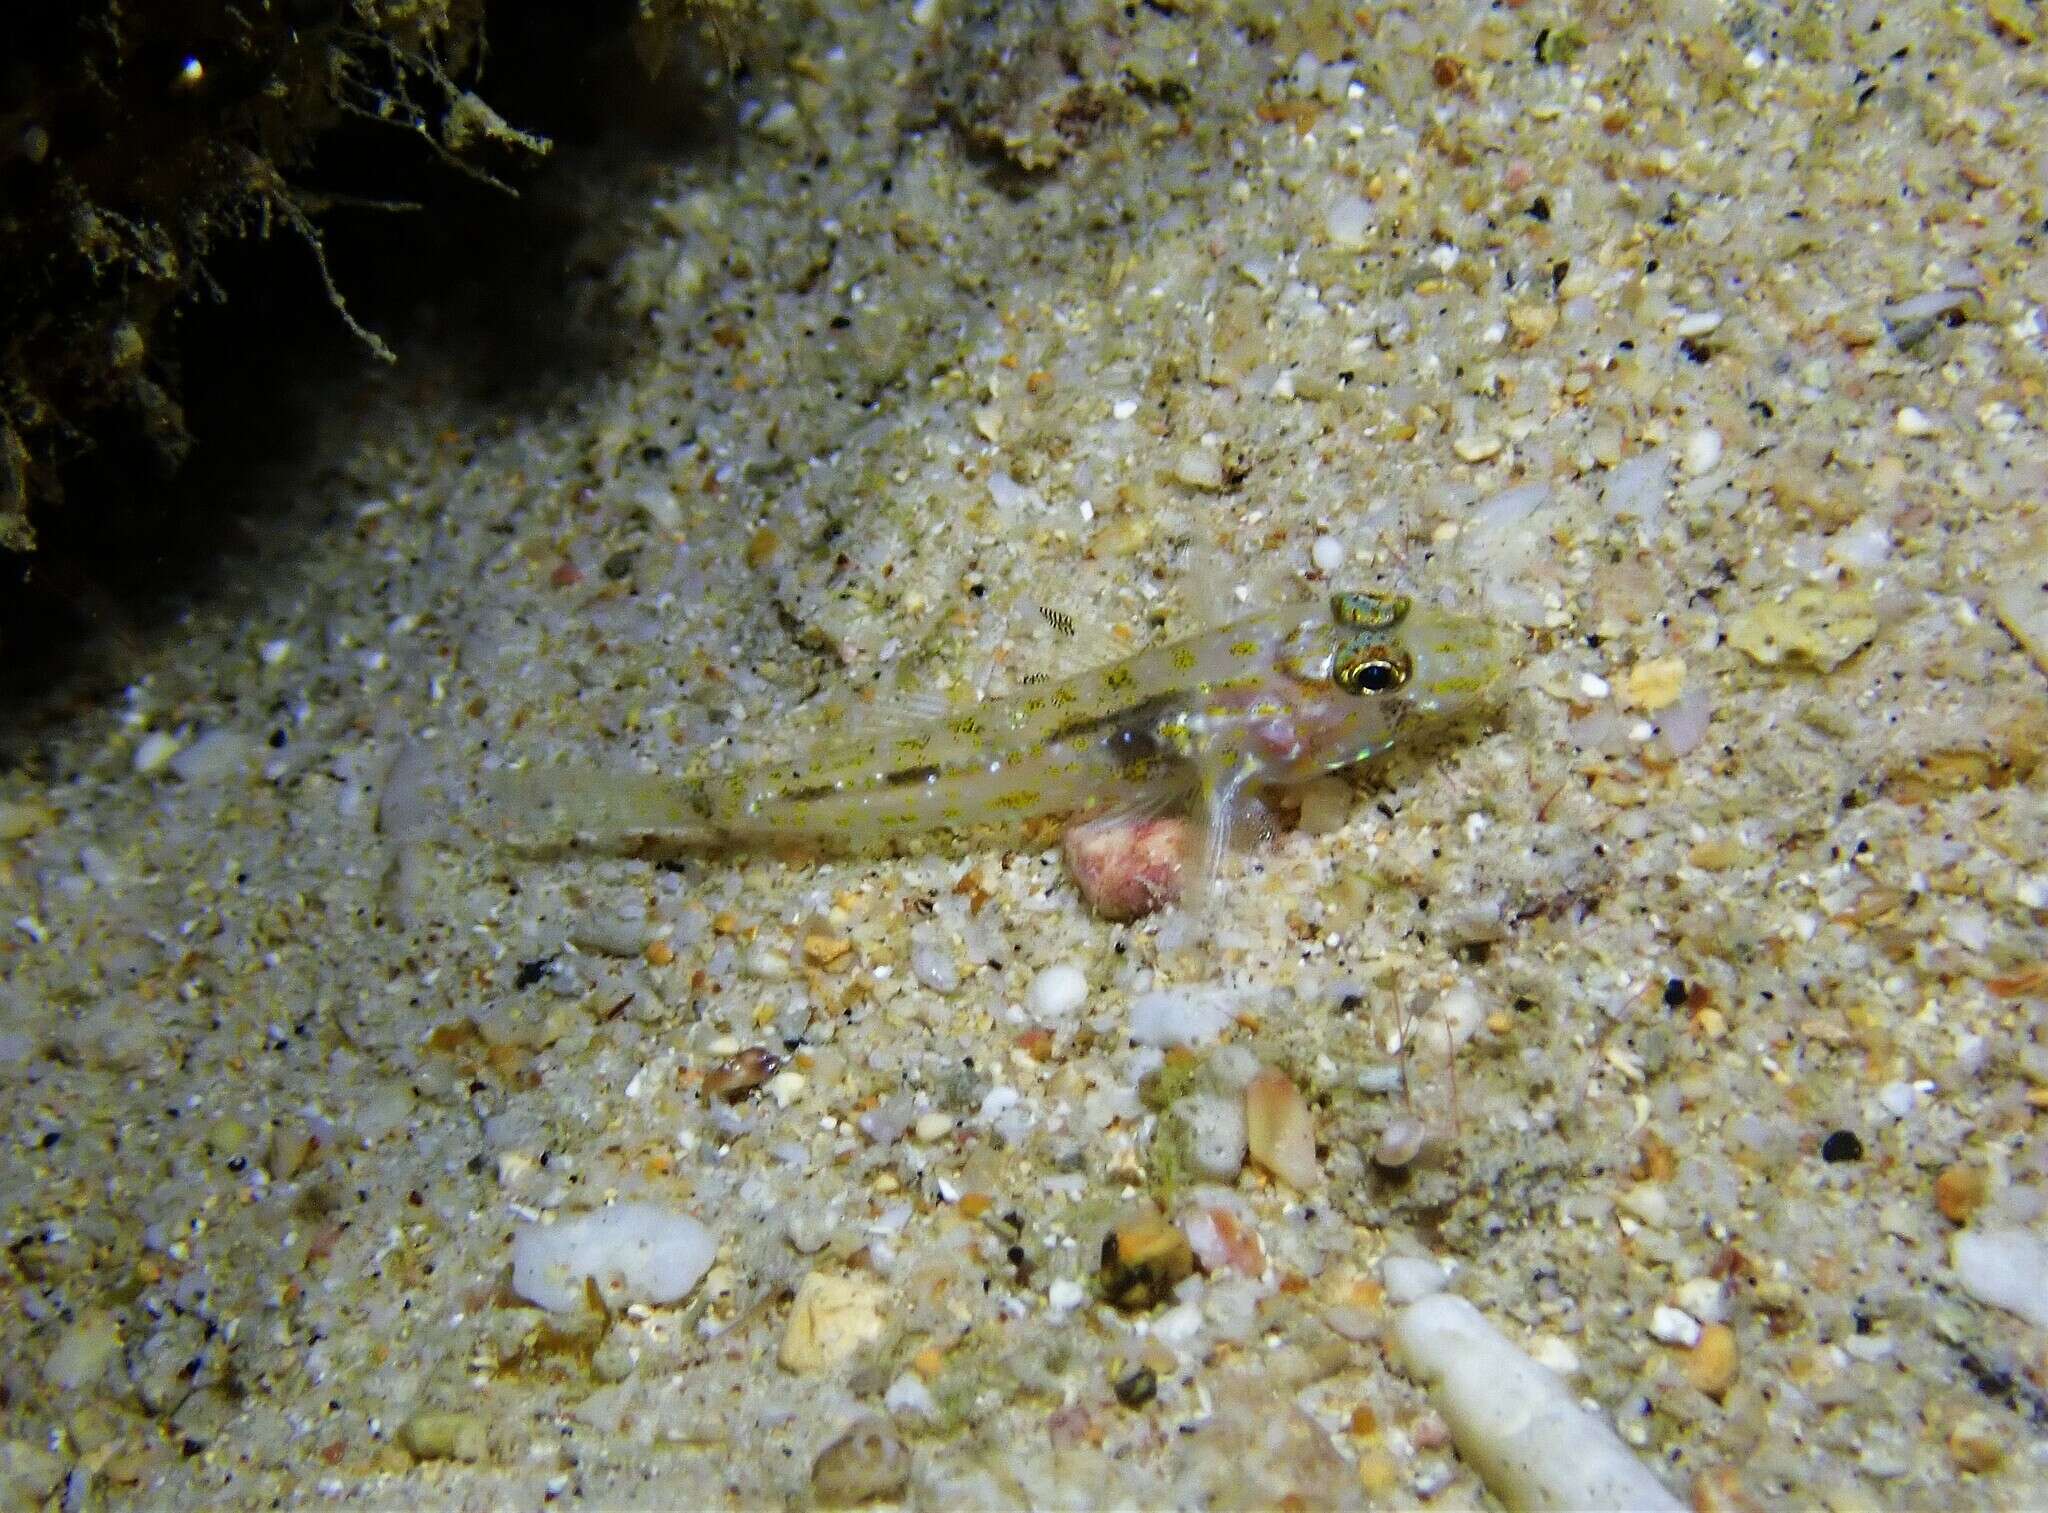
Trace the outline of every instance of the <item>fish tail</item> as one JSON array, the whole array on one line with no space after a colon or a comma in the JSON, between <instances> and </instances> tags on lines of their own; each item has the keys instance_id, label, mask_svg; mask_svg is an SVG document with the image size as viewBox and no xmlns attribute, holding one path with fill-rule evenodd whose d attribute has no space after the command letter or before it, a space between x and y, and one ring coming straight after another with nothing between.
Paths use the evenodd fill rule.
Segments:
<instances>
[{"instance_id":1,"label":"fish tail","mask_svg":"<svg viewBox=\"0 0 2048 1513\"><path fill-rule=\"evenodd\" d=\"M487 786L492 827L502 841L520 848L550 850L586 845L602 848L626 845L646 837L685 847L709 843L717 834L705 814L703 790L697 784L673 777L575 765L512 768L493 774Z\"/></svg>"}]
</instances>

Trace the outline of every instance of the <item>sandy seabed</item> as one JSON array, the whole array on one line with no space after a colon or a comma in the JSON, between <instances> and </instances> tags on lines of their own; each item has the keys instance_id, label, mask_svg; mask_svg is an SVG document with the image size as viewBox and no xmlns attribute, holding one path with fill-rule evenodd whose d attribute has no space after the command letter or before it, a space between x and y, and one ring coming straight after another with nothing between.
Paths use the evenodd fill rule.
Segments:
<instances>
[{"instance_id":1,"label":"sandy seabed","mask_svg":"<svg viewBox=\"0 0 2048 1513\"><path fill-rule=\"evenodd\" d=\"M1 1472L11 1504L754 1507L877 1496L920 1507L1529 1504L1466 1411L1413 1375L1397 1334L1413 1298L1445 1285L1554 1374L1657 1483L1693 1506L2015 1507L2048 1501L2048 1051L2038 1028L2048 993L2048 441L2048 17L2025 4L1326 7L919 4L788 22L740 92L729 152L589 182L586 322L632 335L618 364L554 405L490 414L432 350L350 397L347 434L281 505L273 543L138 660L126 695L75 716L0 784L0 1093L7 1103ZM1336 585L1398 590L1498 621L1518 647L1511 687L1484 719L1302 798L1296 824L1238 857L1210 909L1113 925L1089 914L1046 832L853 861L525 853L498 844L489 775L509 762L699 772L796 751L834 698L1016 682L1073 653L1027 607L1063 606L1091 647L1139 646L1246 602ZM674 1300L655 1265L592 1308L539 1309L512 1284L520 1231L621 1201L702 1224L716 1255ZM1246 1115L1311 1124L1313 1160L1246 1159Z\"/></svg>"}]
</instances>

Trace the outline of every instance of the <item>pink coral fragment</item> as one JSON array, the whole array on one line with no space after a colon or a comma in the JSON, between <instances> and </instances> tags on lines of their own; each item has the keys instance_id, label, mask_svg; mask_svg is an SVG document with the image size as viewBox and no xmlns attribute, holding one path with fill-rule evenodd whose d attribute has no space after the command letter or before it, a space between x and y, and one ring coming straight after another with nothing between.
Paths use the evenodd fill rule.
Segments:
<instances>
[{"instance_id":1,"label":"pink coral fragment","mask_svg":"<svg viewBox=\"0 0 2048 1513\"><path fill-rule=\"evenodd\" d=\"M1169 816L1121 821L1095 821L1074 826L1067 831L1063 844L1067 865L1083 897L1098 916L1117 922L1141 918L1181 898L1188 859L1193 843L1192 826L1183 818Z\"/></svg>"}]
</instances>

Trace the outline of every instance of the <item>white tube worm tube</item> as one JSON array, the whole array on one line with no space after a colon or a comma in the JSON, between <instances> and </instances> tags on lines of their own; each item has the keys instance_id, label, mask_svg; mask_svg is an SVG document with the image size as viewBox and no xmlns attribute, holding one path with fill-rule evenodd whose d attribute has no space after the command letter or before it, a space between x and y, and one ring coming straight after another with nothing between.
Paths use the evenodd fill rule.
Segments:
<instances>
[{"instance_id":1,"label":"white tube worm tube","mask_svg":"<svg viewBox=\"0 0 2048 1513\"><path fill-rule=\"evenodd\" d=\"M1582 1408L1561 1379L1517 1347L1464 1299L1437 1293L1409 1305L1395 1323L1395 1340L1406 1372L1427 1387L1449 1427L1459 1453L1508 1509L1680 1510L1683 1505L1638 1460L1605 1421Z\"/></svg>"}]
</instances>

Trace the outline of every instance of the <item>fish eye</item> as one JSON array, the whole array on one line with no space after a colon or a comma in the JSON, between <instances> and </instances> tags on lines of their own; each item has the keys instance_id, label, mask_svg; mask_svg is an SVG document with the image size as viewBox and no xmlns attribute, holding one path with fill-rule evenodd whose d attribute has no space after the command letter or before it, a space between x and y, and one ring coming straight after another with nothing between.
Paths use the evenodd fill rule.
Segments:
<instances>
[{"instance_id":1,"label":"fish eye","mask_svg":"<svg viewBox=\"0 0 2048 1513\"><path fill-rule=\"evenodd\" d=\"M1359 696L1379 694L1399 689L1407 683L1413 671L1412 658L1403 650L1379 642L1347 648L1341 652L1332 672L1333 682L1346 693Z\"/></svg>"}]
</instances>

